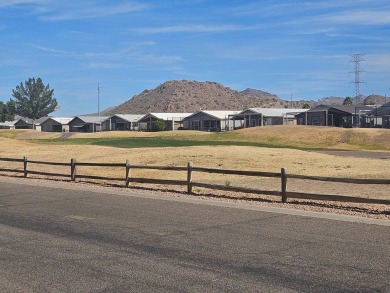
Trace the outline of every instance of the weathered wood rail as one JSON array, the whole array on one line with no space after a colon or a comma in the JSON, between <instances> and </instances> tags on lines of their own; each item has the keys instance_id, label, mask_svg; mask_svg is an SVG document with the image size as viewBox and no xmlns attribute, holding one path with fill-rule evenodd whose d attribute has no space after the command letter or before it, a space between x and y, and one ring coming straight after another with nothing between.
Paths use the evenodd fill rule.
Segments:
<instances>
[{"instance_id":1,"label":"weathered wood rail","mask_svg":"<svg viewBox=\"0 0 390 293\"><path fill-rule=\"evenodd\" d=\"M194 167L191 161L186 167L174 166L153 166L131 165L128 159L125 163L100 163L78 162L73 159L68 163L28 160L27 156L21 159L15 158L0 158L0 161L8 162L23 163L23 169L0 168L0 171L7 172L22 173L25 178L30 174L57 177L63 177L68 178L74 182L78 179L85 179L117 181L124 181L126 187L129 187L131 183L137 183L169 185L187 186L187 192L192 193L193 187L196 187L234 192L251 193L276 196L280 196L283 203L287 202L288 198L298 198L316 200L341 201L345 201L361 203L369 203L390 205L390 199L379 199L365 198L337 195L313 194L287 191L287 180L292 179L333 182L338 183L361 184L386 185L390 185L390 180L386 179L362 179L325 177L288 174L282 167L280 173L252 171L238 170L232 170L198 167ZM206 183L193 181L193 172L201 172L217 174L259 177L274 178L279 178L281 181L281 187L280 191L268 190L263 190ZM179 180L148 178L139 178L131 176L131 169L142 169L187 172L187 180ZM124 177L111 177L92 175L78 174L79 168L84 166L96 167L125 168ZM28 169L29 164L60 166L70 167L70 172L65 174L50 172L41 172Z\"/></svg>"}]
</instances>

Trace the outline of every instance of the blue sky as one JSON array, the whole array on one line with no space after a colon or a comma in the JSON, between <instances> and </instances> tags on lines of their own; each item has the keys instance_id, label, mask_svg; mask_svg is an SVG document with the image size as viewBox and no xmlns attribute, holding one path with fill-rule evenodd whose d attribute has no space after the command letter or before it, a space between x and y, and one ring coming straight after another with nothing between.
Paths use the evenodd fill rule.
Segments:
<instances>
[{"instance_id":1,"label":"blue sky","mask_svg":"<svg viewBox=\"0 0 390 293\"><path fill-rule=\"evenodd\" d=\"M120 104L146 89L151 89L168 80L181 80L214 81L239 91L249 88L259 89L275 94L284 99L317 99L329 96L353 96L354 90L351 57L354 53L365 53L361 77L366 83L361 85L362 95L377 94L390 96L390 2L386 0L268 1L226 1L187 0L156 1L94 0L0 0L0 100L5 101L12 97L12 88L31 77L40 77L54 89L55 96L61 106L53 115L60 116L97 112L97 87L100 83L100 110Z\"/></svg>"}]
</instances>

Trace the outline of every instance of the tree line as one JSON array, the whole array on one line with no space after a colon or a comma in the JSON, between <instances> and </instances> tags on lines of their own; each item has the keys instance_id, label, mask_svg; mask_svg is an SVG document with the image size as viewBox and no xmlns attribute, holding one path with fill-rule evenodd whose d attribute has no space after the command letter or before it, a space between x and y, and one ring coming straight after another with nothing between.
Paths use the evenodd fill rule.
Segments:
<instances>
[{"instance_id":1,"label":"tree line","mask_svg":"<svg viewBox=\"0 0 390 293\"><path fill-rule=\"evenodd\" d=\"M57 101L54 97L54 89L50 89L49 84L45 85L41 78L30 78L23 83L18 84L12 91L12 98L6 103L0 101L0 122L10 121L14 120L14 116L18 115L34 120L44 117L51 113L56 109L58 105Z\"/></svg>"}]
</instances>

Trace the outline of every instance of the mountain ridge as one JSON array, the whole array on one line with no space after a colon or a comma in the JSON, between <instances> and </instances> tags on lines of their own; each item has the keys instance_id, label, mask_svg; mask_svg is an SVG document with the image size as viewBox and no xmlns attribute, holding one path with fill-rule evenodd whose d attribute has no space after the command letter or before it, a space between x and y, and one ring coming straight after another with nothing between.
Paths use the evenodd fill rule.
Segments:
<instances>
[{"instance_id":1,"label":"mountain ridge","mask_svg":"<svg viewBox=\"0 0 390 293\"><path fill-rule=\"evenodd\" d=\"M321 98L318 102L310 100L290 101L282 100L276 95L261 90L248 88L240 92L229 88L219 83L207 81L203 82L188 80L171 80L163 83L151 90L145 90L121 104L117 106L111 107L100 113L107 116L117 114L133 114L159 112L179 112L192 113L201 110L242 110L246 108L302 108L305 106L313 107L317 105L322 101L325 104L342 104L344 98L335 97ZM383 96L375 95L371 95L371 102L376 102Z\"/></svg>"}]
</instances>

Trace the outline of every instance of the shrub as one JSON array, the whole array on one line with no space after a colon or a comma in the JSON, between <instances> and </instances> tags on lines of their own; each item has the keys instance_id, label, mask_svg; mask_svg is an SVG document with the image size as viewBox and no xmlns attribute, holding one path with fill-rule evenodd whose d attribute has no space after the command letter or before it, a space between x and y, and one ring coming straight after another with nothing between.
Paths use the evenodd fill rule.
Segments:
<instances>
[{"instance_id":1,"label":"shrub","mask_svg":"<svg viewBox=\"0 0 390 293\"><path fill-rule=\"evenodd\" d=\"M164 120L160 119L159 119L155 121L153 125L153 131L162 131L166 130L166 122Z\"/></svg>"}]
</instances>

